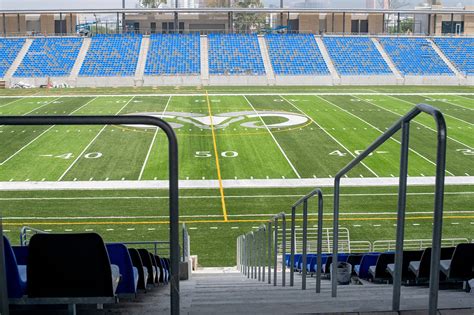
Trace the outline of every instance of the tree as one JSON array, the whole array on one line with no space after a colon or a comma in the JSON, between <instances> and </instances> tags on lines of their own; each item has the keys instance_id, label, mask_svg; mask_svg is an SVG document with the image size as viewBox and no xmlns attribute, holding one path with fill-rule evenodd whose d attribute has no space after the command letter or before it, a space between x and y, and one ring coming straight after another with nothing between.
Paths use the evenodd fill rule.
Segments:
<instances>
[{"instance_id":1,"label":"tree","mask_svg":"<svg viewBox=\"0 0 474 315\"><path fill-rule=\"evenodd\" d=\"M234 13L234 30L242 32L253 31L257 31L261 29L265 26L265 22L266 18L265 14L251 13ZM232 7L241 8L263 8L263 4L262 4L261 0L243 0L235 3Z\"/></svg>"},{"instance_id":2,"label":"tree","mask_svg":"<svg viewBox=\"0 0 474 315\"><path fill-rule=\"evenodd\" d=\"M167 0L139 0L139 3L141 7L148 8L159 8L159 6L163 3L167 4Z\"/></svg>"}]
</instances>

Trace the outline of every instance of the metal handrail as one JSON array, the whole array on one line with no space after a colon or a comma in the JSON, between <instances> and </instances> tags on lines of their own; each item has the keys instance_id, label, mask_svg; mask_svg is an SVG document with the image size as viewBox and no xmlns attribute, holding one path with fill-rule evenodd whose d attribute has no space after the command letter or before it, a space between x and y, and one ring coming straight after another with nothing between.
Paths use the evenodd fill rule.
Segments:
<instances>
[{"instance_id":1,"label":"metal handrail","mask_svg":"<svg viewBox=\"0 0 474 315\"><path fill-rule=\"evenodd\" d=\"M323 195L321 189L316 188L293 204L291 216L291 238L290 269L290 286L294 286L294 265L295 245L294 241L295 237L296 213L296 208L303 203L303 241L302 264L302 289L306 290L307 261L307 225L308 203L309 199L317 195L318 197L318 216L317 239L317 263L316 286L316 292L320 293L321 282L322 248L323 211Z\"/></svg>"},{"instance_id":2,"label":"metal handrail","mask_svg":"<svg viewBox=\"0 0 474 315\"><path fill-rule=\"evenodd\" d=\"M439 265L441 249L442 223L444 191L444 184L446 161L446 146L447 130L445 120L441 112L437 108L424 104L419 104L401 118L370 145L360 155L356 157L336 174L334 182L334 211L333 215L334 233L332 270L333 271L332 284L332 297L337 297L337 281L336 276L338 244L339 205L340 183L341 178L381 145L393 136L397 131L402 130L398 203L397 224L397 242L395 258L395 271L393 283L393 288L392 309L397 312L400 308L400 293L402 269L405 214L408 167L409 137L409 131L410 121L421 113L427 113L433 117L437 126L437 148L434 215L430 272L429 299L429 315L436 315L438 300L439 278Z\"/></svg>"},{"instance_id":3,"label":"metal handrail","mask_svg":"<svg viewBox=\"0 0 474 315\"><path fill-rule=\"evenodd\" d=\"M179 241L179 216L178 161L178 146L176 134L170 124L160 118L149 116L130 115L128 116L4 116L0 117L0 124L3 125L150 125L162 129L165 133L168 139L169 171L169 209L170 257L171 263L170 278L170 310L172 315L179 314L180 310L179 269L180 258ZM9 305L7 295L2 293L6 292L6 277L2 276L0 279L0 312L3 314L8 314ZM5 262L3 238L0 237L0 273L4 274L5 271L4 267ZM0 236L3 232L2 222L0 220Z\"/></svg>"},{"instance_id":4,"label":"metal handrail","mask_svg":"<svg viewBox=\"0 0 474 315\"><path fill-rule=\"evenodd\" d=\"M182 248L182 261L184 262L189 260L190 254L190 239L189 234L187 230L186 225L184 222L182 225L182 243L183 241Z\"/></svg>"},{"instance_id":5,"label":"metal handrail","mask_svg":"<svg viewBox=\"0 0 474 315\"><path fill-rule=\"evenodd\" d=\"M47 234L48 232L38 229L27 226L23 226L20 231L20 245L23 246L27 246L28 242L27 240L28 236L27 233L29 232L33 232L36 234Z\"/></svg>"},{"instance_id":6,"label":"metal handrail","mask_svg":"<svg viewBox=\"0 0 474 315\"><path fill-rule=\"evenodd\" d=\"M274 226L274 250L273 254L274 276L273 282L275 287L277 284L277 267L278 245L278 232L279 226L278 222L280 218L282 221L282 286L284 287L286 284L286 266L285 262L286 246L286 215L283 211L270 219ZM269 230L270 235L272 230Z\"/></svg>"}]
</instances>

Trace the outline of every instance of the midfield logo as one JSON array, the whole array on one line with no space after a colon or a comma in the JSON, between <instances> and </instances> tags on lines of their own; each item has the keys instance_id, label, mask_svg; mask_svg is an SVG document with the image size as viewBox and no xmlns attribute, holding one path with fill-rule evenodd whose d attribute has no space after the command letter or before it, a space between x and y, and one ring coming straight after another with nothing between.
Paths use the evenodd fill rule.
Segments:
<instances>
[{"instance_id":1,"label":"midfield logo","mask_svg":"<svg viewBox=\"0 0 474 315\"><path fill-rule=\"evenodd\" d=\"M151 112L134 113L129 115L143 115L161 118L169 122L172 127L176 129L183 127L186 125L192 125L202 129L211 129L212 125L217 129L223 129L235 124L245 128L259 129L268 127L269 129L286 128L304 125L309 119L305 116L300 114L287 112L262 111L257 114L253 111L241 111L239 112L233 112L216 114L212 116L202 114L181 112L166 112L163 116L161 113ZM266 118L272 118L279 122L269 123L267 119L265 125L262 120ZM132 127L145 128L151 128L151 126L140 125Z\"/></svg>"}]
</instances>

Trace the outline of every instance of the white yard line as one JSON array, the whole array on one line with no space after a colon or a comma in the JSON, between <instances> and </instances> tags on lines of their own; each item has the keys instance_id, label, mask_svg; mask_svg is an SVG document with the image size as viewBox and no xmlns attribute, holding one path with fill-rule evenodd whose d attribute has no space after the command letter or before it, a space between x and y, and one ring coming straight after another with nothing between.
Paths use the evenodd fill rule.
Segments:
<instances>
[{"instance_id":1,"label":"white yard line","mask_svg":"<svg viewBox=\"0 0 474 315\"><path fill-rule=\"evenodd\" d=\"M0 198L1 201L23 201L27 200L32 201L61 200L126 200L149 199L153 200L156 199L169 199L169 196L92 196L88 197L10 197ZM261 194L257 195L234 195L226 196L226 198L233 199L242 199L265 198L299 198L305 195L301 194ZM362 197L379 196L383 197L394 196L398 196L398 193L341 193L340 197ZM180 196L179 199L218 199L222 197L219 195L205 195L195 196L192 195L188 196ZM445 192L444 195L474 195L474 191L460 191L458 192ZM414 196L432 196L433 192L418 192L414 193L407 193L407 195ZM324 196L329 197L335 196L332 194L324 194ZM466 212L474 212L473 210ZM463 213L462 211L457 213Z\"/></svg>"},{"instance_id":2,"label":"white yard line","mask_svg":"<svg viewBox=\"0 0 474 315\"><path fill-rule=\"evenodd\" d=\"M457 117L450 115L445 112L443 112L443 116L444 115L451 118L462 122L472 126L474 124L466 121ZM465 108L456 104L446 101L441 100L437 100L437 101L454 106L459 107L465 109L467 108ZM404 101L406 102L408 102L409 101ZM410 102L410 103L414 104L411 102ZM405 100L401 100L403 101ZM435 104L434 106L436 106ZM474 100L473 101L474 103Z\"/></svg>"},{"instance_id":3,"label":"white yard line","mask_svg":"<svg viewBox=\"0 0 474 315\"><path fill-rule=\"evenodd\" d=\"M8 106L12 104L21 100L23 100L27 98L28 97L23 97L15 100L2 105L0 105L0 108L2 108L6 106Z\"/></svg>"},{"instance_id":4,"label":"white yard line","mask_svg":"<svg viewBox=\"0 0 474 315\"><path fill-rule=\"evenodd\" d=\"M330 101L322 98L320 98L324 100L328 103L336 107L350 115L358 119L364 123L368 125L382 134L385 132L368 122L362 118L342 108ZM409 148L409 150L431 164L435 166L436 166L436 163L432 161L415 150L411 148ZM395 142L401 145L400 141L392 137L390 139ZM447 170L446 171L449 175L454 176L454 174ZM358 98L357 95L356 98Z\"/></svg>"},{"instance_id":5,"label":"white yard line","mask_svg":"<svg viewBox=\"0 0 474 315\"><path fill-rule=\"evenodd\" d=\"M146 166L153 147L155 141L160 128L156 126L155 128L156 128L146 156L144 161L139 175L138 180L141 180ZM173 96L169 96L168 100L162 113L160 117L162 119L167 109L169 104L172 97Z\"/></svg>"},{"instance_id":6,"label":"white yard line","mask_svg":"<svg viewBox=\"0 0 474 315\"><path fill-rule=\"evenodd\" d=\"M348 153L354 158L357 156L353 153L337 139L332 135L324 128L315 121L312 117L308 115L294 104L281 95L279 95L281 98L291 105L301 113L303 114L322 130L324 132L334 141L340 146ZM363 162L361 162L362 165L371 172L374 176L379 177L378 174L369 167Z\"/></svg>"},{"instance_id":7,"label":"white yard line","mask_svg":"<svg viewBox=\"0 0 474 315\"><path fill-rule=\"evenodd\" d=\"M61 96L59 97L58 97L38 107L33 109L33 110L30 111L21 115L21 116L25 116L35 111L40 109L45 106L49 105L55 101L62 98ZM4 125L0 125L0 128L6 126Z\"/></svg>"},{"instance_id":8,"label":"white yard line","mask_svg":"<svg viewBox=\"0 0 474 315\"><path fill-rule=\"evenodd\" d=\"M18 154L30 145L40 138L49 131L56 126L54 124L47 129L28 143L14 153L2 162L1 161L0 166L4 165L7 162ZM69 114L68 113L69 116L73 114L83 108L87 105L89 104L97 98L95 98L91 100L78 108Z\"/></svg>"},{"instance_id":9,"label":"white yard line","mask_svg":"<svg viewBox=\"0 0 474 315\"><path fill-rule=\"evenodd\" d=\"M296 174L298 178L301 178L300 174L298 172L295 167L290 160L281 146L278 142L275 137L266 124L260 115L252 104L244 94L243 98L244 97L248 104L258 116L260 120L263 124L266 129L272 138L282 154L285 158L295 174Z\"/></svg>"},{"instance_id":10,"label":"white yard line","mask_svg":"<svg viewBox=\"0 0 474 315\"><path fill-rule=\"evenodd\" d=\"M469 98L464 96L460 94L458 95L456 95L467 100L474 102L474 98ZM470 110L474 110L473 108L464 107L464 106L457 104L455 105L464 109Z\"/></svg>"},{"instance_id":11,"label":"white yard line","mask_svg":"<svg viewBox=\"0 0 474 315\"><path fill-rule=\"evenodd\" d=\"M169 216L54 216L40 217L36 216L32 217L23 217L2 217L3 220L68 220L73 220L110 219L120 220L123 219L169 219ZM341 212L340 215L343 216L376 215L397 215L396 209L392 212ZM267 213L261 213L259 214L246 214L229 215L227 216L237 218L246 217L269 217L273 214ZM223 215L180 215L180 218L186 218L190 219L195 218L221 218ZM432 211L407 211L406 214L411 215L420 215L427 214L432 215ZM472 214L474 211L444 211L443 214ZM322 215L330 217L334 214L329 212ZM303 213L297 213L296 216L301 217Z\"/></svg>"},{"instance_id":12,"label":"white yard line","mask_svg":"<svg viewBox=\"0 0 474 315\"><path fill-rule=\"evenodd\" d=\"M388 109L384 107L378 105L370 101L356 97L357 98L363 100L363 101L381 109L387 111L391 113L399 116L402 117L403 115ZM448 135L448 139L449 139L470 149L472 149L473 148L464 143L449 136ZM415 120L413 120L413 122L426 128L436 133L436 130ZM399 100L398 98L394 98L394 99Z\"/></svg>"},{"instance_id":13,"label":"white yard line","mask_svg":"<svg viewBox=\"0 0 474 315\"><path fill-rule=\"evenodd\" d=\"M83 150L69 166L65 171L59 178L57 181L61 181L64 177L76 163L88 149L95 141L101 134L105 129L107 126L108 125L104 125L97 134L89 143ZM135 97L132 97L129 101L125 103L125 105L120 108L120 110L114 115L118 115Z\"/></svg>"}]
</instances>

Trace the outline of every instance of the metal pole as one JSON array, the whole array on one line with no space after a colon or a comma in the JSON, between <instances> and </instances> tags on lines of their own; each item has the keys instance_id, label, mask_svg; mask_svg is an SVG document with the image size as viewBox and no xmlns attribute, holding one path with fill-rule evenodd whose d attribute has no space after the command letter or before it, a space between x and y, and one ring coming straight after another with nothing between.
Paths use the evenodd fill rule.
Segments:
<instances>
[{"instance_id":1,"label":"metal pole","mask_svg":"<svg viewBox=\"0 0 474 315\"><path fill-rule=\"evenodd\" d=\"M321 190L318 190L318 216L317 247L317 259L316 282L316 293L320 293L321 283L321 278L322 256L322 250L323 218L323 198Z\"/></svg>"},{"instance_id":2,"label":"metal pole","mask_svg":"<svg viewBox=\"0 0 474 315\"><path fill-rule=\"evenodd\" d=\"M7 33L6 26L6 16L4 12L3 14L3 31L5 38Z\"/></svg>"},{"instance_id":3,"label":"metal pole","mask_svg":"<svg viewBox=\"0 0 474 315\"><path fill-rule=\"evenodd\" d=\"M125 13L122 13L122 34L126 29L126 17ZM122 0L122 8L125 9L125 0Z\"/></svg>"},{"instance_id":4,"label":"metal pole","mask_svg":"<svg viewBox=\"0 0 474 315\"><path fill-rule=\"evenodd\" d=\"M253 266L252 267L252 271L253 279L257 279L257 256L258 250L256 240L256 236L254 232L252 232L252 250L253 248L252 257L252 262Z\"/></svg>"},{"instance_id":5,"label":"metal pole","mask_svg":"<svg viewBox=\"0 0 474 315\"><path fill-rule=\"evenodd\" d=\"M268 222L268 233L267 231L268 237L268 284L271 284L271 274L272 256L272 221Z\"/></svg>"},{"instance_id":6,"label":"metal pole","mask_svg":"<svg viewBox=\"0 0 474 315\"><path fill-rule=\"evenodd\" d=\"M282 284L283 288L285 286L286 278L286 261L285 257L286 253L286 219L285 214L282 214Z\"/></svg>"},{"instance_id":7,"label":"metal pole","mask_svg":"<svg viewBox=\"0 0 474 315\"><path fill-rule=\"evenodd\" d=\"M333 255L331 269L332 273L331 278L332 285L331 296L333 297L337 297L337 285L336 270L338 250L338 232L339 210L339 204L340 182L340 175L336 175L334 183L334 202L333 225Z\"/></svg>"},{"instance_id":8,"label":"metal pole","mask_svg":"<svg viewBox=\"0 0 474 315\"><path fill-rule=\"evenodd\" d=\"M400 22L400 13L398 13L397 16L397 32L399 35L401 27Z\"/></svg>"},{"instance_id":9,"label":"metal pole","mask_svg":"<svg viewBox=\"0 0 474 315\"><path fill-rule=\"evenodd\" d=\"M454 14L451 14L451 35L454 34Z\"/></svg>"},{"instance_id":10,"label":"metal pole","mask_svg":"<svg viewBox=\"0 0 474 315\"><path fill-rule=\"evenodd\" d=\"M346 14L347 13L343 12L343 36L345 33L345 26Z\"/></svg>"},{"instance_id":11,"label":"metal pole","mask_svg":"<svg viewBox=\"0 0 474 315\"><path fill-rule=\"evenodd\" d=\"M257 274L257 278L259 282L261 279L261 261L260 256L261 258L260 242L261 232L259 229L256 233L257 236L256 241L256 258Z\"/></svg>"},{"instance_id":12,"label":"metal pole","mask_svg":"<svg viewBox=\"0 0 474 315\"><path fill-rule=\"evenodd\" d=\"M306 285L307 263L307 211L307 207L308 199L305 199L303 203L303 242L302 247L303 245L302 252L302 290L306 290Z\"/></svg>"},{"instance_id":13,"label":"metal pole","mask_svg":"<svg viewBox=\"0 0 474 315\"><path fill-rule=\"evenodd\" d=\"M428 37L431 33L431 14L429 14L428 17L428 32L427 30Z\"/></svg>"},{"instance_id":14,"label":"metal pole","mask_svg":"<svg viewBox=\"0 0 474 315\"><path fill-rule=\"evenodd\" d=\"M17 27L18 33L19 35L21 31L20 22L20 14L17 14Z\"/></svg>"},{"instance_id":15,"label":"metal pole","mask_svg":"<svg viewBox=\"0 0 474 315\"><path fill-rule=\"evenodd\" d=\"M263 234L262 241L262 245L261 243L262 249L262 282L265 282L265 277L266 269L265 271L266 263L265 264L266 256L266 236L267 238L266 228L264 224L262 226L262 236Z\"/></svg>"},{"instance_id":16,"label":"metal pole","mask_svg":"<svg viewBox=\"0 0 474 315\"><path fill-rule=\"evenodd\" d=\"M7 315L9 314L9 305L7 288L6 275L6 270L4 250L3 232L3 228L2 219L0 215L0 271L3 276L0 279L0 314Z\"/></svg>"},{"instance_id":17,"label":"metal pole","mask_svg":"<svg viewBox=\"0 0 474 315\"><path fill-rule=\"evenodd\" d=\"M295 235L295 224L296 208L297 207L293 206L291 211L291 238L290 259L290 286L294 286L294 273L295 253L295 241L294 243Z\"/></svg>"},{"instance_id":18,"label":"metal pole","mask_svg":"<svg viewBox=\"0 0 474 315\"><path fill-rule=\"evenodd\" d=\"M400 299L402 275L403 253L404 232L405 218L406 200L407 186L408 164L409 140L409 132L410 122L402 122L401 156L400 159L400 173L399 182L398 203L397 226L396 245L395 262L394 260L395 268L395 272L393 280L393 286L392 309L394 311L399 311L400 307Z\"/></svg>"},{"instance_id":19,"label":"metal pole","mask_svg":"<svg viewBox=\"0 0 474 315\"><path fill-rule=\"evenodd\" d=\"M278 219L277 217L274 221L274 258L273 262L274 270L274 277L273 282L275 287L277 284L277 264L278 246Z\"/></svg>"},{"instance_id":20,"label":"metal pole","mask_svg":"<svg viewBox=\"0 0 474 315\"><path fill-rule=\"evenodd\" d=\"M444 118L439 111L433 114L438 126L437 154L435 192L434 221L432 243L431 264L430 262L431 271L430 269L429 302L429 314L434 315L437 313L439 282L439 272L440 264L442 231L443 213L444 191L446 156L446 143L447 131Z\"/></svg>"}]
</instances>

